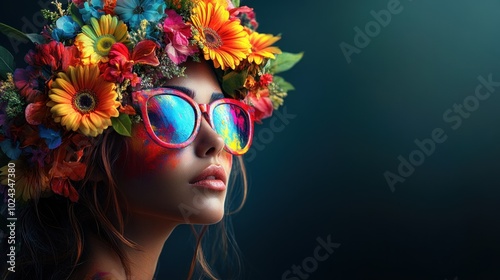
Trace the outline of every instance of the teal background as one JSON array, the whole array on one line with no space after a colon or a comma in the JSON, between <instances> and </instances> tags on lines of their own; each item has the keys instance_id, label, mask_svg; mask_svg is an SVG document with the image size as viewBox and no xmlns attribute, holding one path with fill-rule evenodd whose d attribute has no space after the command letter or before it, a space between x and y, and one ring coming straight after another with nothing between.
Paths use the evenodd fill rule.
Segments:
<instances>
[{"instance_id":1,"label":"teal background","mask_svg":"<svg viewBox=\"0 0 500 280\"><path fill-rule=\"evenodd\" d=\"M304 52L304 60L282 75L296 87L286 99L286 111L294 116L281 132L275 132L265 146L252 160L246 159L250 185L249 197L242 211L233 216L235 235L241 249L246 268L246 279L493 279L500 277L500 190L499 108L500 89L493 93L454 130L443 118L443 113L474 93L480 76L487 77L491 74L494 81L500 81L500 16L500 1L402 0L400 13L392 15L391 21L348 63L339 46L343 41L354 46L355 26L363 29L373 18L369 11L386 9L390 0L296 2L280 0L242 0L242 4L255 8L262 33L282 33L282 38L278 44L284 52ZM413 141L429 138L435 128L442 128L447 137L403 183L397 183L393 193L384 177L384 171L398 173L399 155L407 159L410 153L418 148ZM191 254L185 237L190 230L181 227L169 240L159 266L158 279L184 279ZM318 237L326 240L329 235L332 242L340 244L326 260L317 262L317 267L302 276L284 273L314 255ZM16 27L23 24L14 9L21 1L10 1L13 8L0 10L1 20ZM272 127L269 119L257 127L256 136ZM23 14L31 14L28 5L23 5ZM40 8L33 4L33 13Z\"/></svg>"}]
</instances>

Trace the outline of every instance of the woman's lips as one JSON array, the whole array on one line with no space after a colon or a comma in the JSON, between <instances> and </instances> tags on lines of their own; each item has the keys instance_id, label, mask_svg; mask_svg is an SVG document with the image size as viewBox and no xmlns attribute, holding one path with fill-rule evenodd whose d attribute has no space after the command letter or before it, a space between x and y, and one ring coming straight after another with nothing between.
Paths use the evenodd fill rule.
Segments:
<instances>
[{"instance_id":1,"label":"woman's lips","mask_svg":"<svg viewBox=\"0 0 500 280\"><path fill-rule=\"evenodd\" d=\"M211 165L206 168L197 176L188 183L196 186L213 190L222 191L226 190L226 175L225 171L221 166L217 165Z\"/></svg>"}]
</instances>

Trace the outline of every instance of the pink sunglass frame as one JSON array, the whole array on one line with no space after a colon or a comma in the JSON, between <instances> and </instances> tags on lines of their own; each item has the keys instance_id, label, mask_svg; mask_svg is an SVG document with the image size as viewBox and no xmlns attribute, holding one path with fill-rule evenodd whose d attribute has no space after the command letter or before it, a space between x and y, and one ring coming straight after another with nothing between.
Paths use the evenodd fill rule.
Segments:
<instances>
[{"instance_id":1,"label":"pink sunglass frame","mask_svg":"<svg viewBox=\"0 0 500 280\"><path fill-rule=\"evenodd\" d=\"M217 133L212 119L213 110L220 104L233 104L243 109L249 117L249 139L247 145L240 151L231 150L224 141L224 148L230 153L234 155L242 155L246 153L252 144L254 129L254 108L245 103L234 99L226 98L219 99L207 104L199 104L186 94L176 89L162 87L160 88L156 88L137 91L132 92L132 96L133 102L139 106L146 130L150 137L159 145L166 148L183 148L189 145L197 137L201 124L201 117L204 116L207 120L213 130ZM154 96L167 94L177 96L188 102L196 112L195 119L195 126L192 134L185 142L176 144L168 143L161 140L153 131L147 112L147 102Z\"/></svg>"}]
</instances>

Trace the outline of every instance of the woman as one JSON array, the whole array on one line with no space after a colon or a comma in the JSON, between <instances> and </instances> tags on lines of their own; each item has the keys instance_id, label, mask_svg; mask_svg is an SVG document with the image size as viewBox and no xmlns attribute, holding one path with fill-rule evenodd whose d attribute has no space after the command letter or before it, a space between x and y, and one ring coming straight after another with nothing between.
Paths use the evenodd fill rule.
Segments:
<instances>
[{"instance_id":1,"label":"woman","mask_svg":"<svg viewBox=\"0 0 500 280\"><path fill-rule=\"evenodd\" d=\"M25 57L28 66L7 75L0 88L2 112L2 136L0 146L8 161L0 171L6 202L3 208L8 227L4 232L6 279L152 279L164 242L179 224L206 225L194 231L197 242L188 277L192 277L198 267L210 279L221 277L211 270L204 257L201 241L208 225L217 223L226 230L221 220L227 213L226 194L233 189L228 179L234 174L233 156L238 156L243 177L243 201L246 194L246 182L241 157L251 146L254 122L269 116L282 102L290 85L273 75L292 66L301 57L288 54L281 61L275 57L282 52L273 45L280 37L255 32L257 26L252 9L221 0L180 1L146 0L142 1L73 1L66 7L56 2L56 12L44 12L53 21L42 33L42 37L29 37L39 43ZM227 240L216 246L225 253Z\"/></svg>"}]
</instances>

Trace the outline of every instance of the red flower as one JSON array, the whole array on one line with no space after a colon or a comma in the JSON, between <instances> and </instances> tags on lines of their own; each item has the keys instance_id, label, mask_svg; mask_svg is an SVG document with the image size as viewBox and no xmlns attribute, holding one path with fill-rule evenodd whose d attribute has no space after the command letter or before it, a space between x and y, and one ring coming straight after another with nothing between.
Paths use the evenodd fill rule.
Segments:
<instances>
[{"instance_id":1,"label":"red flower","mask_svg":"<svg viewBox=\"0 0 500 280\"><path fill-rule=\"evenodd\" d=\"M79 64L79 51L75 46L66 47L61 43L56 41L52 41L49 43L36 45L35 49L29 51L24 60L30 65L25 69L16 69L14 73L14 81L15 85L19 90L21 95L25 97L28 102L35 102L35 98L45 91L45 81L50 79L54 74L60 71L65 71L69 66Z\"/></svg>"},{"instance_id":2,"label":"red flower","mask_svg":"<svg viewBox=\"0 0 500 280\"><path fill-rule=\"evenodd\" d=\"M50 179L51 177L50 185L53 192L68 198L73 202L78 201L78 193L71 183L71 181L78 181L83 179L86 173L87 166L80 161L85 149L91 145L88 138L81 134L76 134L71 137L65 139L63 144L57 148L53 155L52 166L48 173Z\"/></svg>"},{"instance_id":3,"label":"red flower","mask_svg":"<svg viewBox=\"0 0 500 280\"><path fill-rule=\"evenodd\" d=\"M128 47L122 43L114 43L108 55L110 60L104 70L103 77L108 81L116 81L121 83L126 79L130 80L133 87L140 83L140 79L137 74L132 72L134 64L146 64L156 66L160 64L155 52L157 44L150 40L145 40L138 43L135 47L131 56Z\"/></svg>"},{"instance_id":4,"label":"red flower","mask_svg":"<svg viewBox=\"0 0 500 280\"><path fill-rule=\"evenodd\" d=\"M155 52L157 45L154 41L148 40L144 40L142 41L141 41L134 47L133 52L131 58L135 65L136 64L145 64L154 66L158 66L159 65L159 61L155 53Z\"/></svg>"},{"instance_id":5,"label":"red flower","mask_svg":"<svg viewBox=\"0 0 500 280\"><path fill-rule=\"evenodd\" d=\"M37 125L41 124L45 121L50 120L51 113L50 111L50 107L46 106L47 100L42 100L44 101L38 101L28 104L25 110L25 117L28 124L33 125Z\"/></svg>"},{"instance_id":6,"label":"red flower","mask_svg":"<svg viewBox=\"0 0 500 280\"><path fill-rule=\"evenodd\" d=\"M56 41L52 41L48 43L36 45L35 50L30 50L25 57L25 61L30 65L36 68L43 68L49 66L52 73L48 73L51 75L55 72L66 71L69 66L73 66L79 64L79 51L75 46L71 46L65 47L64 44Z\"/></svg>"},{"instance_id":7,"label":"red flower","mask_svg":"<svg viewBox=\"0 0 500 280\"><path fill-rule=\"evenodd\" d=\"M117 0L104 0L104 4L103 11L105 14L115 15L114 10L116 6L117 2Z\"/></svg>"},{"instance_id":8,"label":"red flower","mask_svg":"<svg viewBox=\"0 0 500 280\"><path fill-rule=\"evenodd\" d=\"M20 142L20 148L22 148L27 147L32 145L36 146L40 144L41 139L37 127L32 126L28 124L25 123L20 126L11 125L10 132L12 136L12 139L17 140Z\"/></svg>"},{"instance_id":9,"label":"red flower","mask_svg":"<svg viewBox=\"0 0 500 280\"><path fill-rule=\"evenodd\" d=\"M268 73L263 75L262 75L259 80L259 85L262 87L267 87L271 82L272 84L273 79L273 75Z\"/></svg>"},{"instance_id":10,"label":"red flower","mask_svg":"<svg viewBox=\"0 0 500 280\"><path fill-rule=\"evenodd\" d=\"M272 115L273 107L272 101L269 97L269 89L261 89L256 92L254 91L250 92L246 98L249 103L255 108L255 120L259 123L261 123L261 120L269 117Z\"/></svg>"},{"instance_id":11,"label":"red flower","mask_svg":"<svg viewBox=\"0 0 500 280\"><path fill-rule=\"evenodd\" d=\"M134 106L128 105L124 105L126 106L121 105L118 110L120 111L118 112L124 113L130 115L136 115L136 112L134 108L132 107Z\"/></svg>"},{"instance_id":12,"label":"red flower","mask_svg":"<svg viewBox=\"0 0 500 280\"><path fill-rule=\"evenodd\" d=\"M75 188L71 185L70 181L66 178L53 178L50 183L52 191L57 194L61 195L65 197L69 197L70 201L75 202L77 202L79 198L79 195Z\"/></svg>"}]
</instances>

